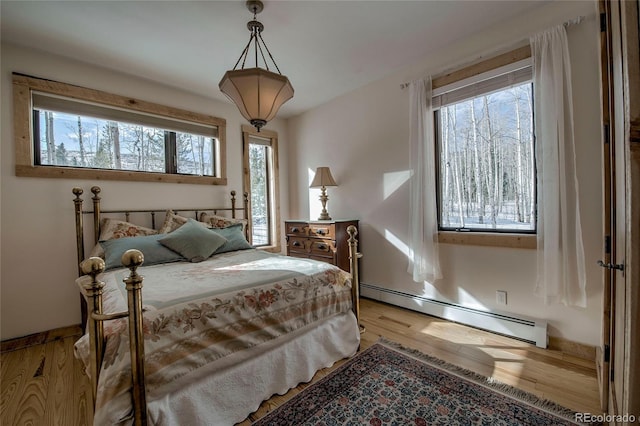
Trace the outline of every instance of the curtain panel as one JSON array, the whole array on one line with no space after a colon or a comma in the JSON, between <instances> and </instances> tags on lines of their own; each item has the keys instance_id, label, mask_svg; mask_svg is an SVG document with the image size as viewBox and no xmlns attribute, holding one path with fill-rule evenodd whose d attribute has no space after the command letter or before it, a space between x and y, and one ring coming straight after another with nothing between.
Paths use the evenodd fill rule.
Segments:
<instances>
[{"instance_id":1,"label":"curtain panel","mask_svg":"<svg viewBox=\"0 0 640 426\"><path fill-rule=\"evenodd\" d=\"M436 194L435 141L434 116L432 106L432 91L431 78L413 80L409 85L410 93L410 167L411 171L410 190L409 244L410 249L408 271L412 275L414 282L433 282L438 279L442 278L439 261Z\"/></svg>"},{"instance_id":2,"label":"curtain panel","mask_svg":"<svg viewBox=\"0 0 640 426\"><path fill-rule=\"evenodd\" d=\"M530 37L530 42L534 67L533 71L534 81L537 187L537 281L534 293L543 298L546 304L557 303L573 306L586 307L586 277L576 167L570 60L565 27L561 25Z\"/></svg>"}]
</instances>

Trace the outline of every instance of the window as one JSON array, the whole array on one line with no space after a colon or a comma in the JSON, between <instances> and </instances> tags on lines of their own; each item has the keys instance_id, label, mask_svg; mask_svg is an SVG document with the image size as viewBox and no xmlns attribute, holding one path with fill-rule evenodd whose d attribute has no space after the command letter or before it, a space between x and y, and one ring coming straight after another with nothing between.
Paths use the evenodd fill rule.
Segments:
<instances>
[{"instance_id":1,"label":"window","mask_svg":"<svg viewBox=\"0 0 640 426\"><path fill-rule=\"evenodd\" d=\"M249 194L250 218L250 241L254 246L267 248L274 251L279 251L280 243L278 198L278 168L277 133L263 129L258 133L252 127L243 126L244 153L243 157L245 174L244 179L244 189Z\"/></svg>"},{"instance_id":2,"label":"window","mask_svg":"<svg viewBox=\"0 0 640 426\"><path fill-rule=\"evenodd\" d=\"M224 161L224 149L225 121L221 119L70 85L18 75L14 75L14 104L17 117L30 117L31 121L16 119L16 176L58 177L212 184L226 184Z\"/></svg>"},{"instance_id":3,"label":"window","mask_svg":"<svg viewBox=\"0 0 640 426\"><path fill-rule=\"evenodd\" d=\"M438 203L439 225L441 230L464 231L535 233L535 178L533 120L533 98L531 68L529 61L515 63L434 90L434 102L438 163Z\"/></svg>"}]
</instances>

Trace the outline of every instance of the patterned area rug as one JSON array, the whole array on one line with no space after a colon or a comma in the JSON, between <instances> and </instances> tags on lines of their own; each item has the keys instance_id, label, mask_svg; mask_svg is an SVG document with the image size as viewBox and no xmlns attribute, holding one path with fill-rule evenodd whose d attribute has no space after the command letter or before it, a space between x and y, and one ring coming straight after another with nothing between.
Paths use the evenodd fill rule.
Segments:
<instances>
[{"instance_id":1,"label":"patterned area rug","mask_svg":"<svg viewBox=\"0 0 640 426\"><path fill-rule=\"evenodd\" d=\"M329 375L309 387L278 408L253 424L259 426L296 425L460 425L575 425L574 413L552 402L541 400L533 395L509 386L497 383L477 374L457 367L416 351L402 348L397 344L382 340L361 352Z\"/></svg>"}]
</instances>

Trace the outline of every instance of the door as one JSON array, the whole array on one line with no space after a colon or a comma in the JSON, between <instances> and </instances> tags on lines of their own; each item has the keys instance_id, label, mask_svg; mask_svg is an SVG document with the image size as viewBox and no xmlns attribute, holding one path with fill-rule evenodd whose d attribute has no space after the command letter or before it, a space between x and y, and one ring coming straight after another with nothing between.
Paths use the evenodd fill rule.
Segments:
<instances>
[{"instance_id":1,"label":"door","mask_svg":"<svg viewBox=\"0 0 640 426\"><path fill-rule=\"evenodd\" d=\"M637 412L640 402L638 371L639 343L640 337L637 331L640 282L638 263L640 252L637 234L640 230L640 195L631 188L640 188L640 139L637 134L640 121L640 106L637 94L640 93L640 67L638 41L638 1L600 1L601 19L603 30L602 45L603 96L605 195L605 249L604 258L600 263L603 268L605 288L604 301L603 336L604 347L602 356L600 380L603 410L611 414L620 415Z\"/></svg>"}]
</instances>

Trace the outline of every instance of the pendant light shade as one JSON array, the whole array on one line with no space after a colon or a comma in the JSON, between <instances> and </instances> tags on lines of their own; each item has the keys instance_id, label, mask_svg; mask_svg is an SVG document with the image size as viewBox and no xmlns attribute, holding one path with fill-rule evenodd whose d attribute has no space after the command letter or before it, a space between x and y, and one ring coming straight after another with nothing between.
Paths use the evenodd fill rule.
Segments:
<instances>
[{"instance_id":1,"label":"pendant light shade","mask_svg":"<svg viewBox=\"0 0 640 426\"><path fill-rule=\"evenodd\" d=\"M243 117L256 127L258 131L269 121L274 118L282 105L293 97L294 91L287 77L282 75L274 60L261 35L264 25L256 20L256 14L262 11L264 5L258 0L250 0L246 2L247 8L254 13L254 19L246 24L251 34L250 39L233 69L226 72L219 84L219 89L235 103ZM253 45L256 66L252 68L243 68ZM265 55L265 50L278 73L270 71ZM258 63L259 53L266 69L259 67ZM241 61L242 65L240 69L236 69Z\"/></svg>"},{"instance_id":2,"label":"pendant light shade","mask_svg":"<svg viewBox=\"0 0 640 426\"><path fill-rule=\"evenodd\" d=\"M219 84L220 90L224 93L235 103L243 117L258 129L275 117L280 107L287 101L293 97L294 91L287 77L261 68L249 68L245 69L227 71Z\"/></svg>"}]
</instances>

